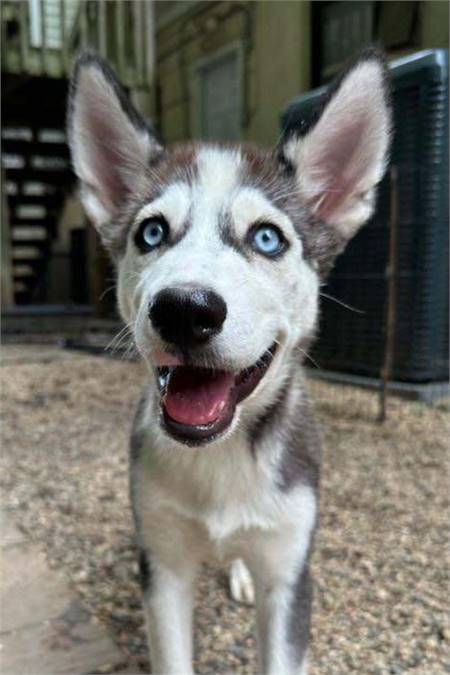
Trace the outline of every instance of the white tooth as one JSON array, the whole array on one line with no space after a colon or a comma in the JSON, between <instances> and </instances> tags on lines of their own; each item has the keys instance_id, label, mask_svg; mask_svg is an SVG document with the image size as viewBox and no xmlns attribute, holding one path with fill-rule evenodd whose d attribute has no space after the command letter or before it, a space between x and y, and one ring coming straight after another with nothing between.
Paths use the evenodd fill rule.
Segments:
<instances>
[{"instance_id":1,"label":"white tooth","mask_svg":"<svg viewBox=\"0 0 450 675\"><path fill-rule=\"evenodd\" d=\"M170 376L173 370L173 367L169 367L163 371L158 373L158 378L159 384L161 388L165 388L168 382Z\"/></svg>"}]
</instances>

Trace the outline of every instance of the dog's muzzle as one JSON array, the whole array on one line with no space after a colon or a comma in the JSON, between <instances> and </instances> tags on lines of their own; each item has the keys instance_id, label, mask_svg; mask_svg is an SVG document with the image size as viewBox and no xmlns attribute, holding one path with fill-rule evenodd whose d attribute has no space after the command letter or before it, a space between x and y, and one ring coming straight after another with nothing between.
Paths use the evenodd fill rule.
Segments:
<instances>
[{"instance_id":1,"label":"dog's muzzle","mask_svg":"<svg viewBox=\"0 0 450 675\"><path fill-rule=\"evenodd\" d=\"M227 315L227 308L223 299L214 291L190 285L162 289L154 298L149 308L149 317L153 327L167 346L166 358L164 362L164 352L156 351L154 356L158 369L158 376L161 392L161 424L168 434L187 445L200 445L214 440L229 427L233 419L237 405L251 394L265 374L272 361L276 347L275 343L251 366L238 372L195 366L195 354L199 355L212 339L220 333Z\"/></svg>"},{"instance_id":2,"label":"dog's muzzle","mask_svg":"<svg viewBox=\"0 0 450 675\"><path fill-rule=\"evenodd\" d=\"M275 342L252 366L241 371L235 372L186 366L170 366L158 368L158 376L161 393L161 424L168 434L187 445L197 446L213 441L223 434L230 425L234 417L236 406L253 392L266 373L273 359L276 349Z\"/></svg>"}]
</instances>

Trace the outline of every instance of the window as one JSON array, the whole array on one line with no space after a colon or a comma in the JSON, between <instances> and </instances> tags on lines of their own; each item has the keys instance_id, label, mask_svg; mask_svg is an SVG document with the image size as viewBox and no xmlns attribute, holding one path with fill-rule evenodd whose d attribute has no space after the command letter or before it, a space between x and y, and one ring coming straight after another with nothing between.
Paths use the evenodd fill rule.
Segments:
<instances>
[{"instance_id":1,"label":"window","mask_svg":"<svg viewBox=\"0 0 450 675\"><path fill-rule=\"evenodd\" d=\"M212 56L202 60L194 66L191 126L192 135L197 138L216 141L229 141L238 140L241 134L242 118L242 51L239 44L235 44L224 49Z\"/></svg>"},{"instance_id":2,"label":"window","mask_svg":"<svg viewBox=\"0 0 450 675\"><path fill-rule=\"evenodd\" d=\"M312 3L313 15L313 75L314 85L320 84L334 76L342 67L348 58L357 53L372 42L374 34L375 18L375 2L363 0L357 2L343 0L339 2L328 2Z\"/></svg>"}]
</instances>

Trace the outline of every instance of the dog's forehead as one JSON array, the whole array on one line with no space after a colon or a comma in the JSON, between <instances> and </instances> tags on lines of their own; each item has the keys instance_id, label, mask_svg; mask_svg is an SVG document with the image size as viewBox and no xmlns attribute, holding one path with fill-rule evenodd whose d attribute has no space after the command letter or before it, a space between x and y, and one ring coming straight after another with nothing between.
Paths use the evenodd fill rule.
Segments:
<instances>
[{"instance_id":1,"label":"dog's forehead","mask_svg":"<svg viewBox=\"0 0 450 675\"><path fill-rule=\"evenodd\" d=\"M177 153L171 158L169 167L163 167L164 179L160 184L157 197L150 200L153 207L172 212L177 222L189 210L191 216L193 211L200 209L217 210L229 210L235 202L245 203L251 211L256 212L260 209L267 210L271 203L270 190L274 185L276 172L271 169L270 163L266 161L263 153L238 147L200 146L194 151Z\"/></svg>"},{"instance_id":2,"label":"dog's forehead","mask_svg":"<svg viewBox=\"0 0 450 675\"><path fill-rule=\"evenodd\" d=\"M212 147L199 148L195 159L196 167L196 177L194 185L199 191L212 197L218 199L227 197L235 191L242 183L244 172L244 160L240 149L227 149Z\"/></svg>"}]
</instances>

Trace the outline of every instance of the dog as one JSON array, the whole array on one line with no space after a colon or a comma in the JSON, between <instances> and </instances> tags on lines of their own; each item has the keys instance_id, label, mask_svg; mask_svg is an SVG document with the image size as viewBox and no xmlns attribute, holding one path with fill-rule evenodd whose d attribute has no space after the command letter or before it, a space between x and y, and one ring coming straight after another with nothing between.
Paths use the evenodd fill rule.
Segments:
<instances>
[{"instance_id":1,"label":"dog","mask_svg":"<svg viewBox=\"0 0 450 675\"><path fill-rule=\"evenodd\" d=\"M288 131L272 151L245 145L193 143L166 149L151 127L132 106L110 67L93 53L83 53L76 62L69 96L68 137L83 204L116 265L119 310L148 369L148 383L139 403L131 436L130 491L140 553L139 564L153 673L192 673L192 620L194 580L200 564L210 559L231 565L231 593L235 599L256 603L259 670L270 675L306 674L312 593L310 559L316 527L320 460L320 435L308 396L302 364L318 324L319 290L336 257L374 210L376 188L386 169L391 131L391 115L385 61L375 49L364 53L330 88L319 116L307 129Z\"/></svg>"}]
</instances>

